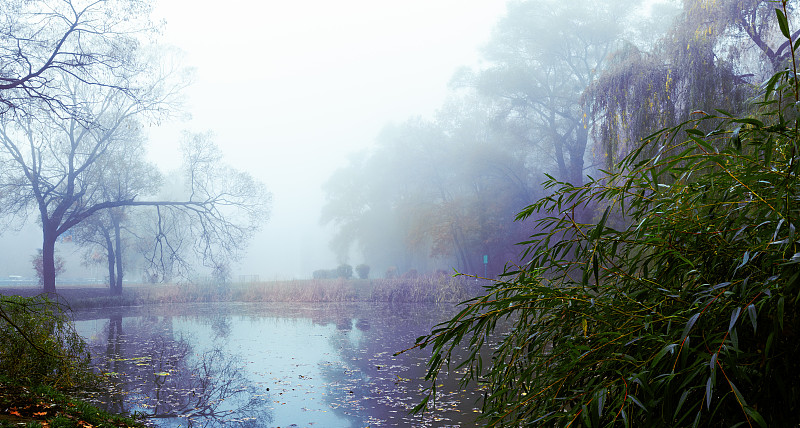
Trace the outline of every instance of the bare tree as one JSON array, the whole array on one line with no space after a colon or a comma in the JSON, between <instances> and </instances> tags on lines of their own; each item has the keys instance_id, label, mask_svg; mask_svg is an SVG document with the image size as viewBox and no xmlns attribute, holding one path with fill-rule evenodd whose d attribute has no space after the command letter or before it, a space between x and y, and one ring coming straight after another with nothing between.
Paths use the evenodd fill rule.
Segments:
<instances>
[{"instance_id":1,"label":"bare tree","mask_svg":"<svg viewBox=\"0 0 800 428\"><path fill-rule=\"evenodd\" d=\"M237 260L252 236L268 216L271 203L271 194L248 173L235 170L223 162L222 156L210 133L195 134L185 133L182 146L183 165L178 174L171 176L173 186L165 201L132 201L131 206L156 206L156 211L148 225L151 229L148 233L139 229L140 236L150 241L144 248L149 272L164 278L175 276L186 276L192 273L195 260L212 270L215 276L219 276L228 269L231 262Z\"/></svg>"},{"instance_id":2,"label":"bare tree","mask_svg":"<svg viewBox=\"0 0 800 428\"><path fill-rule=\"evenodd\" d=\"M123 200L150 195L155 195L162 181L160 174L154 165L144 161L142 157L144 139L138 134L138 128L130 128L125 130L130 134L124 144L118 144L97 162L103 164L97 169L99 176L95 178L97 188L105 200ZM128 239L122 235L128 231L132 213L129 207L122 206L107 209L93 215L74 227L74 242L86 248L85 260L88 264L94 260L98 250L104 253L108 269L109 289L112 295L122 294L122 283L124 275L123 261Z\"/></svg>"},{"instance_id":3,"label":"bare tree","mask_svg":"<svg viewBox=\"0 0 800 428\"><path fill-rule=\"evenodd\" d=\"M4 0L0 5L0 113L27 116L43 106L62 117L74 115L78 109L62 77L66 73L83 85L110 88L132 99L139 99L136 83L128 80L150 65L141 61L134 55L140 42L156 30L149 20L150 2L146 0Z\"/></svg>"},{"instance_id":4,"label":"bare tree","mask_svg":"<svg viewBox=\"0 0 800 428\"><path fill-rule=\"evenodd\" d=\"M215 165L221 155L210 140L201 138L187 145L186 170L187 191L183 199L163 201L140 200L140 188L123 186L117 178L127 171L131 173L130 162L116 161L123 155L142 156L138 117L166 103L168 94L154 90L146 99L131 100L112 88L84 87L76 84L72 93L75 104L84 109L83 113L66 119L47 111L19 120L0 120L0 161L4 164L0 174L0 198L2 214L26 218L30 208L36 208L42 225L44 292L55 292L54 248L58 237L95 214L123 207L146 206L158 207L159 214L166 213L179 217L188 224L196 240L195 250L209 262L241 249L254 228L264 219L269 201L268 193L248 175L222 169ZM167 242L160 227L157 242ZM93 117L91 124L83 121L83 117Z\"/></svg>"}]
</instances>

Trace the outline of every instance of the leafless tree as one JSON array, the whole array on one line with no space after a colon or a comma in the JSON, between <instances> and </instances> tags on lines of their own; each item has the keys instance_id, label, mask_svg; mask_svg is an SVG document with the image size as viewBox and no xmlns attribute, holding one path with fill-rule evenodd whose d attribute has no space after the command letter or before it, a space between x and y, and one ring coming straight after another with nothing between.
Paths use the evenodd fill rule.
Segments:
<instances>
[{"instance_id":1,"label":"leafless tree","mask_svg":"<svg viewBox=\"0 0 800 428\"><path fill-rule=\"evenodd\" d=\"M134 77L152 65L141 61L136 54L139 44L158 29L149 20L151 6L149 0L5 0L0 3L0 114L27 117L43 107L63 118L86 112L78 106L63 78L65 74L83 85L113 89L133 100L141 98ZM92 117L84 117L89 122Z\"/></svg>"},{"instance_id":2,"label":"leafless tree","mask_svg":"<svg viewBox=\"0 0 800 428\"><path fill-rule=\"evenodd\" d=\"M120 177L137 169L130 167L131 161L120 161L124 156L142 156L140 128L137 118L167 102L168 96L154 88L147 101L129 99L112 88L86 87L77 85L72 88L72 97L85 112L63 119L53 112L43 111L36 115L14 120L0 120L0 161L3 167L0 171L0 213L25 219L31 207L36 209L42 225L44 292L55 292L54 248L58 237L92 216L113 209L142 206L157 207L160 222L167 215L180 219L195 238L195 249L207 263L237 252L264 218L270 195L251 176L219 167L220 153L208 138L195 138L186 145L186 192L182 199L157 201L141 199L141 188L124 186ZM168 236L159 222L156 243L163 246ZM84 122L84 117L92 117L92 123Z\"/></svg>"},{"instance_id":3,"label":"leafless tree","mask_svg":"<svg viewBox=\"0 0 800 428\"><path fill-rule=\"evenodd\" d=\"M164 279L174 276L186 276L192 273L195 259L208 268L218 277L241 254L250 238L268 216L271 203L271 195L260 182L256 181L250 174L235 170L223 162L222 156L210 133L196 134L185 133L182 146L183 166L178 174L170 177L174 187L165 196L167 201L184 201L180 202L134 201L133 206L156 206L156 211L148 225L153 229L149 232L140 232L140 236L150 240L144 247L149 272Z\"/></svg>"},{"instance_id":4,"label":"leafless tree","mask_svg":"<svg viewBox=\"0 0 800 428\"><path fill-rule=\"evenodd\" d=\"M162 182L160 174L155 166L143 160L142 155L144 150L142 137L136 135L137 129L127 129L131 134L126 142L116 147L100 160L103 165L98 170L99 176L95 178L98 190L106 200L124 200L156 194ZM122 283L124 275L123 261L128 239L123 234L130 235L131 216L135 215L130 207L121 206L104 210L91 216L73 228L74 242L86 248L85 261L89 263L101 261L102 257L95 257L99 251L103 253L108 269L109 287L111 294L118 295L122 293Z\"/></svg>"}]
</instances>

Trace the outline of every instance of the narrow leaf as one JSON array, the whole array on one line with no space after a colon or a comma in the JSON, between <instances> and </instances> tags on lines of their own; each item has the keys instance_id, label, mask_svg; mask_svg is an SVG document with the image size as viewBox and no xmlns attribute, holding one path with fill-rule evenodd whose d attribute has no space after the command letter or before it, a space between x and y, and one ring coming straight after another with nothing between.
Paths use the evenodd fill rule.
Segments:
<instances>
[{"instance_id":1,"label":"narrow leaf","mask_svg":"<svg viewBox=\"0 0 800 428\"><path fill-rule=\"evenodd\" d=\"M710 376L707 380L706 389L706 401L707 409L711 410L710 409L711 400L713 391L713 384L712 379Z\"/></svg>"},{"instance_id":2,"label":"narrow leaf","mask_svg":"<svg viewBox=\"0 0 800 428\"><path fill-rule=\"evenodd\" d=\"M690 331L698 319L700 315L700 313L696 313L691 317L687 323L685 328L682 334L681 341L683 341L688 335Z\"/></svg>"},{"instance_id":3,"label":"narrow leaf","mask_svg":"<svg viewBox=\"0 0 800 428\"><path fill-rule=\"evenodd\" d=\"M756 332L757 328L757 314L756 309L754 304L750 304L747 308L750 319L753 326L754 333Z\"/></svg>"},{"instance_id":4,"label":"narrow leaf","mask_svg":"<svg viewBox=\"0 0 800 428\"><path fill-rule=\"evenodd\" d=\"M776 8L775 10L780 28L782 33L787 39L791 39L788 22L786 15L784 14L782 10Z\"/></svg>"},{"instance_id":5,"label":"narrow leaf","mask_svg":"<svg viewBox=\"0 0 800 428\"><path fill-rule=\"evenodd\" d=\"M748 416L756 422L760 427L764 428L768 428L768 426L766 422L760 414L754 409L748 406L749 407L744 407L744 410L747 415Z\"/></svg>"},{"instance_id":6,"label":"narrow leaf","mask_svg":"<svg viewBox=\"0 0 800 428\"><path fill-rule=\"evenodd\" d=\"M688 397L690 390L686 389L682 394L678 402L673 419L677 419L681 409L685 402Z\"/></svg>"},{"instance_id":7,"label":"narrow leaf","mask_svg":"<svg viewBox=\"0 0 800 428\"><path fill-rule=\"evenodd\" d=\"M741 308L739 307L738 307L733 310L733 311L731 315L731 318L728 329L728 332L730 332L734 326L741 312Z\"/></svg>"},{"instance_id":8,"label":"narrow leaf","mask_svg":"<svg viewBox=\"0 0 800 428\"><path fill-rule=\"evenodd\" d=\"M742 407L747 407L747 404L744 398L744 397L732 381L728 381L729 384L737 399L737 400Z\"/></svg>"},{"instance_id":9,"label":"narrow leaf","mask_svg":"<svg viewBox=\"0 0 800 428\"><path fill-rule=\"evenodd\" d=\"M628 397L632 402L638 406L643 410L646 412L648 411L646 407L633 395L629 394Z\"/></svg>"},{"instance_id":10,"label":"narrow leaf","mask_svg":"<svg viewBox=\"0 0 800 428\"><path fill-rule=\"evenodd\" d=\"M737 270L746 264L749 260L750 256L749 251L745 251L743 255L742 262L737 266L736 270Z\"/></svg>"},{"instance_id":11,"label":"narrow leaf","mask_svg":"<svg viewBox=\"0 0 800 428\"><path fill-rule=\"evenodd\" d=\"M607 390L603 389L598 392L597 396L598 416L602 417L604 406L605 401L606 391Z\"/></svg>"}]
</instances>

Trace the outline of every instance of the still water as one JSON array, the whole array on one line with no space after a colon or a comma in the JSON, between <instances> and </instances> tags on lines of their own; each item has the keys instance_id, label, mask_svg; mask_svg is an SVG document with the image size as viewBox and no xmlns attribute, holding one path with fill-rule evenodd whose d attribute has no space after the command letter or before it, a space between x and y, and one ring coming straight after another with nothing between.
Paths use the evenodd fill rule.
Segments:
<instances>
[{"instance_id":1,"label":"still water","mask_svg":"<svg viewBox=\"0 0 800 428\"><path fill-rule=\"evenodd\" d=\"M412 416L407 413L423 397L425 365L429 350L414 350L395 356L395 352L411 347L415 338L430 332L431 327L455 312L451 305L367 303L322 304L318 303L209 303L105 309L75 313L76 328L89 342L95 365L114 379L114 393L94 396L94 400L111 411L145 414L151 424L163 427L212 426L293 427L474 426L480 392L473 388L461 391L455 376L438 381L443 387L434 411L421 416Z\"/></svg>"}]
</instances>

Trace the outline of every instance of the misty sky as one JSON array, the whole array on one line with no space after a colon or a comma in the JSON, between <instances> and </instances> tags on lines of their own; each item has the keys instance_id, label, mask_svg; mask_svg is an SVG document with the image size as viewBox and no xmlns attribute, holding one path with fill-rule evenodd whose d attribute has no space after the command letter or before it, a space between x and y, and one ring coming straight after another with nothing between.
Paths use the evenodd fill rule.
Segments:
<instances>
[{"instance_id":1,"label":"misty sky","mask_svg":"<svg viewBox=\"0 0 800 428\"><path fill-rule=\"evenodd\" d=\"M263 279L308 278L314 269L335 267L336 261L327 246L329 232L319 226L319 211L324 199L320 186L336 168L344 165L349 154L371 145L382 127L389 122L400 122L417 115L429 116L442 104L451 75L459 66L476 64L480 48L488 39L495 23L505 13L505 0L410 0L404 1L348 0L333 2L326 0L196 2L188 0L161 0L155 14L167 22L162 40L185 51L184 63L196 68L194 83L186 92L185 110L192 115L190 120L167 123L151 128L149 156L165 170L176 167L179 157L177 149L181 131L213 131L227 161L236 168L246 170L264 182L274 195L273 216L251 245L248 255L233 274L258 274Z\"/></svg>"}]
</instances>

